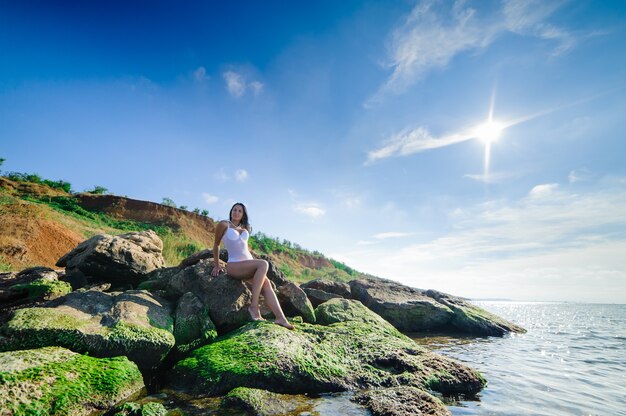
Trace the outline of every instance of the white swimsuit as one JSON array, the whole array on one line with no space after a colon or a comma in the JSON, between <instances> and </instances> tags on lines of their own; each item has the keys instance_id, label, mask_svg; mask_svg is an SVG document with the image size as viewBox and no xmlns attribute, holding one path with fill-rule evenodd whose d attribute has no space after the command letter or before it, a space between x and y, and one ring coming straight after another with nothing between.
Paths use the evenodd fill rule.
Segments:
<instances>
[{"instance_id":1,"label":"white swimsuit","mask_svg":"<svg viewBox=\"0 0 626 416\"><path fill-rule=\"evenodd\" d=\"M246 260L252 260L253 258L249 251L247 242L249 238L249 232L244 229L241 234L234 229L229 227L226 231L224 236L223 241L228 253L228 262L238 262Z\"/></svg>"}]
</instances>

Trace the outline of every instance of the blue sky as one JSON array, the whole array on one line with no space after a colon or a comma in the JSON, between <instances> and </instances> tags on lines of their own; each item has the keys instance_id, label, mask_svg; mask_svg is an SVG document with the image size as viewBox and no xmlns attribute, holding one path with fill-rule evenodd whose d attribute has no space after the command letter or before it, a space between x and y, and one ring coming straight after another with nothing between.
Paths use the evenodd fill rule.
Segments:
<instances>
[{"instance_id":1,"label":"blue sky","mask_svg":"<svg viewBox=\"0 0 626 416\"><path fill-rule=\"evenodd\" d=\"M180 205L209 210L211 217L224 220L233 201L247 204L254 229L318 250L357 269L421 288L431 288L469 297L606 302L626 302L626 6L620 1L510 1L493 1L189 2L140 1L130 2L0 2L0 157L6 158L3 170L37 173L46 178L68 180L78 192L100 184L115 194L159 202L166 196Z\"/></svg>"}]
</instances>

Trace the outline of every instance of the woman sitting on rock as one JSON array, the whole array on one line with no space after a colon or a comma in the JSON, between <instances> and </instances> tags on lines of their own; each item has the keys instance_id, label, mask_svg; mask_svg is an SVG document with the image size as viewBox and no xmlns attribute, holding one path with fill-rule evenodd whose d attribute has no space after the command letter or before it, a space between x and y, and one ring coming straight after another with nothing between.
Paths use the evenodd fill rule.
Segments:
<instances>
[{"instance_id":1,"label":"woman sitting on rock","mask_svg":"<svg viewBox=\"0 0 626 416\"><path fill-rule=\"evenodd\" d=\"M248 310L253 320L264 320L261 315L259 304L260 294L262 290L267 304L276 317L275 323L289 329L294 329L285 316L269 280L266 275L269 267L267 260L254 259L248 249L248 243L250 228L246 207L241 203L235 203L230 210L229 221L220 221L216 227L213 251L213 258L218 260L220 244L222 240L228 252L228 259L226 270L221 269L217 260L211 273L214 277L225 271L231 277L252 282L252 299Z\"/></svg>"}]
</instances>

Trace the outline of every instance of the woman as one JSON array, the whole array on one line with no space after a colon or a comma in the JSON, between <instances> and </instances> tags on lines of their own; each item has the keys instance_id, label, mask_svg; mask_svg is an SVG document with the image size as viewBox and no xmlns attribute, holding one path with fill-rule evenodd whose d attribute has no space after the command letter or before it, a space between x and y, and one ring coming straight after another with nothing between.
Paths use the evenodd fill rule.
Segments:
<instances>
[{"instance_id":1,"label":"woman","mask_svg":"<svg viewBox=\"0 0 626 416\"><path fill-rule=\"evenodd\" d=\"M252 286L252 299L248 310L253 320L264 320L261 315L259 305L259 298L262 290L267 304L276 317L275 323L289 329L294 329L294 326L290 324L284 314L276 296L266 275L269 267L268 261L260 259L253 259L248 249L247 242L249 238L250 227L246 207L241 203L235 203L230 210L229 221L220 221L216 228L213 251L213 258L218 260L220 243L222 240L228 252L228 262L225 270L220 268L217 262L211 273L214 277L225 271L231 277L243 280L251 280Z\"/></svg>"}]
</instances>

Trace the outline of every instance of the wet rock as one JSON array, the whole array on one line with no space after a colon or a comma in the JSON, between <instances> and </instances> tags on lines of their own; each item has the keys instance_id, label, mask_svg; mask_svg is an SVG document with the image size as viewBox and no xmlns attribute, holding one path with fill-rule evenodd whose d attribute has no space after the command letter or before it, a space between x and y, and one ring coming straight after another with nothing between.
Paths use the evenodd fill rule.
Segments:
<instances>
[{"instance_id":1,"label":"wet rock","mask_svg":"<svg viewBox=\"0 0 626 416\"><path fill-rule=\"evenodd\" d=\"M39 349L6 352L0 353L0 406L3 414L57 414L86 415L105 410L122 400L126 400L139 393L144 386L142 376L136 365L124 357L102 359L81 355L60 347L48 347Z\"/></svg>"},{"instance_id":2,"label":"wet rock","mask_svg":"<svg viewBox=\"0 0 626 416\"><path fill-rule=\"evenodd\" d=\"M83 242L59 259L56 265L62 267L66 267L68 276L81 273L89 280L97 280L120 285L131 284L134 288L150 271L166 266L162 255L163 243L153 230L139 232L133 232L116 236L104 234L95 236Z\"/></svg>"},{"instance_id":3,"label":"wet rock","mask_svg":"<svg viewBox=\"0 0 626 416\"><path fill-rule=\"evenodd\" d=\"M298 408L298 404L292 400L290 396L264 390L241 387L232 390L223 398L220 406L223 411L239 411L250 415L261 416L284 415L294 411Z\"/></svg>"},{"instance_id":4,"label":"wet rock","mask_svg":"<svg viewBox=\"0 0 626 416\"><path fill-rule=\"evenodd\" d=\"M154 369L174 345L173 326L170 303L145 291L133 291L108 293L97 291L73 292L63 297L50 302L44 307L17 309L13 316L1 329L6 338L0 343L0 351L43 347L48 346L61 346L82 353L86 352L93 356L102 357L126 356L133 361L142 369Z\"/></svg>"},{"instance_id":5,"label":"wet rock","mask_svg":"<svg viewBox=\"0 0 626 416\"><path fill-rule=\"evenodd\" d=\"M371 411L374 416L413 416L418 415L449 416L450 413L445 406L439 399L424 391L418 388L409 386L401 386L382 389L370 390L357 395L352 400L367 407Z\"/></svg>"}]
</instances>

